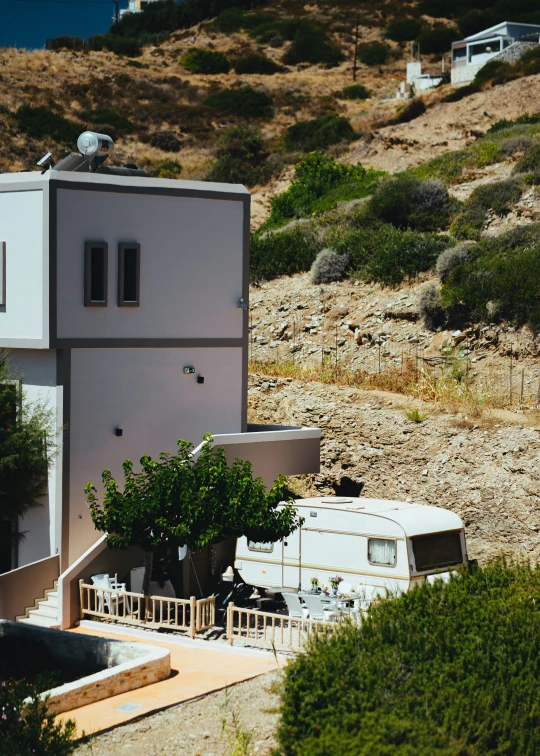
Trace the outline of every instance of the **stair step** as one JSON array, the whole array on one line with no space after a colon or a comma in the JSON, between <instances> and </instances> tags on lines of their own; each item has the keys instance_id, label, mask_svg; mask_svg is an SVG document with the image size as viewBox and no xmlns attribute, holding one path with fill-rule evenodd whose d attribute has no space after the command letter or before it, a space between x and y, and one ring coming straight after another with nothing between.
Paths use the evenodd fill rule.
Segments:
<instances>
[{"instance_id":1,"label":"stair step","mask_svg":"<svg viewBox=\"0 0 540 756\"><path fill-rule=\"evenodd\" d=\"M22 623L44 627L58 627L58 619L56 618L37 616L36 615L31 617L25 617L17 620Z\"/></svg>"},{"instance_id":2,"label":"stair step","mask_svg":"<svg viewBox=\"0 0 540 756\"><path fill-rule=\"evenodd\" d=\"M57 607L47 606L44 602L35 609L31 609L28 613L28 617L38 616L52 618L56 619L58 615Z\"/></svg>"},{"instance_id":3,"label":"stair step","mask_svg":"<svg viewBox=\"0 0 540 756\"><path fill-rule=\"evenodd\" d=\"M52 608L56 610L58 609L58 599L59 598L55 597L48 596L46 600L38 603L38 609L41 607L46 606Z\"/></svg>"},{"instance_id":4,"label":"stair step","mask_svg":"<svg viewBox=\"0 0 540 756\"><path fill-rule=\"evenodd\" d=\"M52 591L48 591L46 597L49 598L53 598L57 599L58 597L58 591L56 590Z\"/></svg>"}]
</instances>

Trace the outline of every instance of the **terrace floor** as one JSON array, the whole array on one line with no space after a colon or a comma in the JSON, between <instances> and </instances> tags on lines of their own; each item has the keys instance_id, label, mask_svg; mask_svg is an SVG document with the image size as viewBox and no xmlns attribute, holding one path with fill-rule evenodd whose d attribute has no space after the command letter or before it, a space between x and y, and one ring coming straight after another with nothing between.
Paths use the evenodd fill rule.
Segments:
<instances>
[{"instance_id":1,"label":"terrace floor","mask_svg":"<svg viewBox=\"0 0 540 756\"><path fill-rule=\"evenodd\" d=\"M161 646L168 649L171 655L171 676L166 680L103 700L59 715L57 719L72 719L76 721L78 737L95 734L104 731L159 710L185 702L274 670L285 663L284 657L276 657L268 652L229 646L202 640L182 638L117 626L104 629L102 623L83 621L80 627L68 631L79 633Z\"/></svg>"}]
</instances>

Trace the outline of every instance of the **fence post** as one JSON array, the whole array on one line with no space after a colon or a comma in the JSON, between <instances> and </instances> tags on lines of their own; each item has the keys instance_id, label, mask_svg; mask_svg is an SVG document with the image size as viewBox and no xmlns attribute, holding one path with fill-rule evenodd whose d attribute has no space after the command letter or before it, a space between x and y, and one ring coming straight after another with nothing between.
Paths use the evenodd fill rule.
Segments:
<instances>
[{"instance_id":1,"label":"fence post","mask_svg":"<svg viewBox=\"0 0 540 756\"><path fill-rule=\"evenodd\" d=\"M521 380L520 401L520 410L521 410L523 406L524 390L524 376L525 370L526 369L522 368Z\"/></svg>"},{"instance_id":2,"label":"fence post","mask_svg":"<svg viewBox=\"0 0 540 756\"><path fill-rule=\"evenodd\" d=\"M227 607L227 638L231 646L233 645L233 619L234 603L230 602Z\"/></svg>"},{"instance_id":3,"label":"fence post","mask_svg":"<svg viewBox=\"0 0 540 756\"><path fill-rule=\"evenodd\" d=\"M190 621L189 634L192 639L195 638L197 627L197 608L198 610L196 597L192 596L190 598Z\"/></svg>"},{"instance_id":4,"label":"fence post","mask_svg":"<svg viewBox=\"0 0 540 756\"><path fill-rule=\"evenodd\" d=\"M80 578L79 583L79 596L80 600L79 611L79 615L81 620L84 619L83 602L83 594L84 596L83 588L84 580Z\"/></svg>"}]
</instances>

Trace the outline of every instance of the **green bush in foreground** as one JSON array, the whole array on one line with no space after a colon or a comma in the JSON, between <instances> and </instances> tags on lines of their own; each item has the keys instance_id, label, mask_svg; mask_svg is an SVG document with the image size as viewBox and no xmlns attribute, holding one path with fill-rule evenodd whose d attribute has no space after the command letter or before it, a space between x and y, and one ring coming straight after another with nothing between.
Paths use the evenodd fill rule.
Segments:
<instances>
[{"instance_id":1,"label":"green bush in foreground","mask_svg":"<svg viewBox=\"0 0 540 756\"><path fill-rule=\"evenodd\" d=\"M252 280L271 280L282 275L290 275L309 270L315 259L318 250L316 240L312 232L300 225L285 230L269 233L257 233L251 236L251 252L250 273Z\"/></svg>"},{"instance_id":2,"label":"green bush in foreground","mask_svg":"<svg viewBox=\"0 0 540 756\"><path fill-rule=\"evenodd\" d=\"M226 113L246 118L269 118L273 117L274 111L272 100L266 93L252 89L251 87L243 87L232 89L225 89L209 96L206 100L206 104L210 107L218 109Z\"/></svg>"},{"instance_id":3,"label":"green bush in foreground","mask_svg":"<svg viewBox=\"0 0 540 756\"><path fill-rule=\"evenodd\" d=\"M540 142L533 143L519 159L514 167L513 172L515 174L536 172L540 170Z\"/></svg>"},{"instance_id":4,"label":"green bush in foreground","mask_svg":"<svg viewBox=\"0 0 540 756\"><path fill-rule=\"evenodd\" d=\"M285 137L285 142L288 149L308 152L324 148L343 141L352 141L355 137L355 133L348 119L344 117L335 115L329 115L319 119L313 119L296 123L287 130Z\"/></svg>"},{"instance_id":5,"label":"green bush in foreground","mask_svg":"<svg viewBox=\"0 0 540 756\"><path fill-rule=\"evenodd\" d=\"M54 715L47 713L47 703L39 699L39 692L48 689L48 683L40 686L39 681L34 685L22 680L0 680L0 756L24 756L28 755L43 756L50 754L56 756L67 756L76 750L74 742L76 727L72 720L56 723ZM30 698L30 702L25 703L26 698Z\"/></svg>"},{"instance_id":6,"label":"green bush in foreground","mask_svg":"<svg viewBox=\"0 0 540 756\"><path fill-rule=\"evenodd\" d=\"M298 217L303 217L334 208L338 202L362 198L368 196L382 173L370 169L366 171L361 165L349 166L319 152L313 152L300 159L296 167L294 178L288 190L273 197L271 203L271 213L266 225L271 227Z\"/></svg>"},{"instance_id":7,"label":"green bush in foreground","mask_svg":"<svg viewBox=\"0 0 540 756\"><path fill-rule=\"evenodd\" d=\"M523 190L520 182L513 178L476 187L465 202L461 211L452 226L452 232L458 239L474 239L479 237L489 212L492 211L500 216L505 215L520 198Z\"/></svg>"},{"instance_id":8,"label":"green bush in foreground","mask_svg":"<svg viewBox=\"0 0 540 756\"><path fill-rule=\"evenodd\" d=\"M487 132L488 135L493 134L517 125L529 125L540 124L540 113L530 114L526 112L514 120L500 119L493 124Z\"/></svg>"},{"instance_id":9,"label":"green bush in foreground","mask_svg":"<svg viewBox=\"0 0 540 756\"><path fill-rule=\"evenodd\" d=\"M499 559L482 569L472 567L445 584L441 580L380 603L361 626L349 625L333 633L317 635L304 653L286 667L282 693L281 718L278 734L280 756L515 756L536 756L540 751L540 569L523 564L509 565Z\"/></svg>"},{"instance_id":10,"label":"green bush in foreground","mask_svg":"<svg viewBox=\"0 0 540 756\"><path fill-rule=\"evenodd\" d=\"M181 62L182 66L191 72L197 74L215 74L228 73L230 69L230 64L228 59L223 53L206 49L193 47L181 57Z\"/></svg>"},{"instance_id":11,"label":"green bush in foreground","mask_svg":"<svg viewBox=\"0 0 540 756\"><path fill-rule=\"evenodd\" d=\"M27 105L22 105L14 115L14 117L20 130L29 136L35 138L48 138L67 143L74 147L78 137L84 129L83 125L74 123L42 106L34 107Z\"/></svg>"},{"instance_id":12,"label":"green bush in foreground","mask_svg":"<svg viewBox=\"0 0 540 756\"><path fill-rule=\"evenodd\" d=\"M443 305L451 312L470 321L494 321L506 319L518 325L530 324L536 331L540 330L540 299L538 295L540 288L540 223L516 228L505 234L491 239L484 239L469 249L468 261L454 268L445 281L442 290Z\"/></svg>"},{"instance_id":13,"label":"green bush in foreground","mask_svg":"<svg viewBox=\"0 0 540 756\"><path fill-rule=\"evenodd\" d=\"M267 154L263 149L263 142L260 132L249 127L235 126L226 130L220 140L217 160L212 166L206 180L227 183L245 184L250 187L261 183L265 183L271 178L272 170L266 161Z\"/></svg>"}]
</instances>

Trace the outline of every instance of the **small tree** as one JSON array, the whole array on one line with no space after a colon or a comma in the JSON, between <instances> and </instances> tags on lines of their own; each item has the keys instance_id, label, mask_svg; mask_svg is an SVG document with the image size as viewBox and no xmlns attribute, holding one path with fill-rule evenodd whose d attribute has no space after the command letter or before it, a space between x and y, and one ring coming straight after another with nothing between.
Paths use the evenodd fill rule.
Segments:
<instances>
[{"instance_id":1,"label":"small tree","mask_svg":"<svg viewBox=\"0 0 540 756\"><path fill-rule=\"evenodd\" d=\"M277 509L285 494L286 478L280 475L268 493L261 478L253 478L251 462L236 460L228 467L223 447L213 448L211 436L207 435L200 456L193 458L193 444L179 440L177 454L161 453L157 462L147 455L141 458L142 471L134 474L132 461L126 460L123 465L125 484L122 493L108 469L102 475L105 491L102 502L98 500L97 491L91 482L85 488L92 519L97 530L107 534L107 544L112 550L138 546L146 552L143 594L149 596L153 557L164 558L169 549L184 546L192 550L198 550L229 537L245 536L255 541L266 542L275 541L287 536L301 525L302 520L290 502Z\"/></svg>"},{"instance_id":2,"label":"small tree","mask_svg":"<svg viewBox=\"0 0 540 756\"><path fill-rule=\"evenodd\" d=\"M28 401L18 380L14 380L6 352L0 354L0 519L12 523L12 533L0 535L0 551L10 547L12 539L21 540L25 534L17 532L16 520L24 516L29 510L42 506L42 500L47 491L47 472L54 455L56 438L52 411L43 404Z\"/></svg>"}]
</instances>

